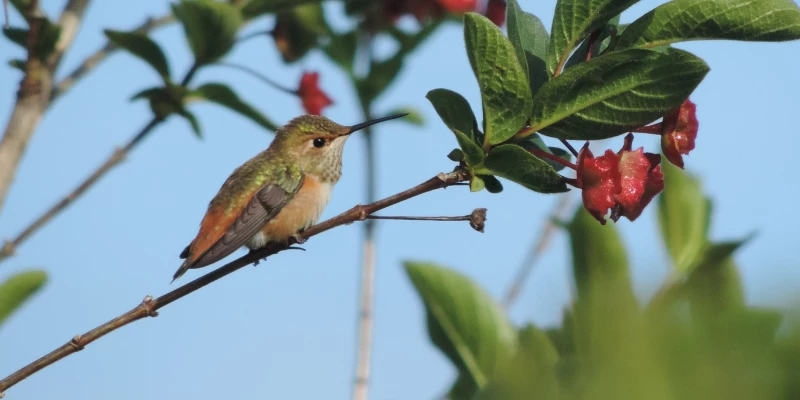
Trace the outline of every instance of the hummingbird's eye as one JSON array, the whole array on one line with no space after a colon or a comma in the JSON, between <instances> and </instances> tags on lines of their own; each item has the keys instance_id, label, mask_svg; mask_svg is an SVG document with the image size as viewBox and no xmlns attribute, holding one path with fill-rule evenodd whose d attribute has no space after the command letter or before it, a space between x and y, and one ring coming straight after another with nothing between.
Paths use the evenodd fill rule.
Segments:
<instances>
[{"instance_id":1,"label":"hummingbird's eye","mask_svg":"<svg viewBox=\"0 0 800 400\"><path fill-rule=\"evenodd\" d=\"M313 141L313 146L317 148L322 148L326 143L325 139L323 138L315 138Z\"/></svg>"}]
</instances>

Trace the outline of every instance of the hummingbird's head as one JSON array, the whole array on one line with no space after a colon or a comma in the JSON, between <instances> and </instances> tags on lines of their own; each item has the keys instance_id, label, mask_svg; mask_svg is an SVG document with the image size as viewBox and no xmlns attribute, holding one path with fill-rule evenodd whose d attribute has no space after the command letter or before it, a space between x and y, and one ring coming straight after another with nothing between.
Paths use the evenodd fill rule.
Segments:
<instances>
[{"instance_id":1,"label":"hummingbird's head","mask_svg":"<svg viewBox=\"0 0 800 400\"><path fill-rule=\"evenodd\" d=\"M316 175L324 179L334 181L338 180L341 173L342 152L344 143L351 134L370 125L404 116L408 114L397 114L375 119L351 126L340 125L323 116L311 115L305 115L294 118L276 132L276 136L271 147L277 147L280 153L290 155L296 160L303 171Z\"/></svg>"}]
</instances>

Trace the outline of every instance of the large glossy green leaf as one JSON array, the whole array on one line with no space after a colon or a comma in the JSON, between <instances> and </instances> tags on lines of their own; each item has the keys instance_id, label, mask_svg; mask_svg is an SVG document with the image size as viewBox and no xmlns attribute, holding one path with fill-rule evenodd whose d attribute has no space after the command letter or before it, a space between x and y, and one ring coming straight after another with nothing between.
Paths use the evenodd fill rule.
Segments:
<instances>
[{"instance_id":1,"label":"large glossy green leaf","mask_svg":"<svg viewBox=\"0 0 800 400\"><path fill-rule=\"evenodd\" d=\"M552 75L563 65L579 42L589 35L592 31L601 27L614 17L639 0L558 0L556 7L552 27L551 38L546 60L548 72Z\"/></svg>"},{"instance_id":2,"label":"large glossy green leaf","mask_svg":"<svg viewBox=\"0 0 800 400\"><path fill-rule=\"evenodd\" d=\"M560 394L556 368L559 357L555 347L548 337L545 332L533 325L529 325L519 332L519 349L514 356L485 388L478 393L474 400L537 400L558 399Z\"/></svg>"},{"instance_id":3,"label":"large glossy green leaf","mask_svg":"<svg viewBox=\"0 0 800 400\"><path fill-rule=\"evenodd\" d=\"M146 62L155 69L165 82L170 82L170 69L166 58L160 46L146 35L138 32L126 32L107 29L103 31L110 41L119 47L127 51Z\"/></svg>"},{"instance_id":4,"label":"large glossy green leaf","mask_svg":"<svg viewBox=\"0 0 800 400\"><path fill-rule=\"evenodd\" d=\"M664 174L665 188L658 198L657 210L662 236L668 252L672 260L674 270L679 273L685 273L689 272L700 256L703 249L707 246L711 207L710 200L703 194L699 180L695 177L670 163L662 163L661 167Z\"/></svg>"},{"instance_id":5,"label":"large glossy green leaf","mask_svg":"<svg viewBox=\"0 0 800 400\"><path fill-rule=\"evenodd\" d=\"M0 324L2 324L10 315L43 286L47 279L47 274L43 271L33 270L19 273L10 277L0 285Z\"/></svg>"},{"instance_id":6,"label":"large glossy green leaf","mask_svg":"<svg viewBox=\"0 0 800 400\"><path fill-rule=\"evenodd\" d=\"M531 91L526 74L517 58L514 47L497 26L485 17L475 13L467 13L464 18L464 33L468 56L473 70L477 78L481 92L485 123L484 129L485 141L491 144L502 143L516 134L527 122L532 104Z\"/></svg>"},{"instance_id":7,"label":"large glossy green leaf","mask_svg":"<svg viewBox=\"0 0 800 400\"><path fill-rule=\"evenodd\" d=\"M478 173L487 173L508 179L537 192L544 193L558 193L568 191L564 179L546 162L534 156L520 146L512 144L507 144L493 148L484 161L485 170Z\"/></svg>"},{"instance_id":8,"label":"large glossy green leaf","mask_svg":"<svg viewBox=\"0 0 800 400\"><path fill-rule=\"evenodd\" d=\"M675 49L664 52L636 49L630 49L596 58L568 69L556 78L547 82L536 95L531 122L534 131L539 131L543 134L561 139L596 140L615 136L658 119L667 110L678 106L691 94L709 70L708 66L699 58L687 52Z\"/></svg>"},{"instance_id":9,"label":"large glossy green leaf","mask_svg":"<svg viewBox=\"0 0 800 400\"><path fill-rule=\"evenodd\" d=\"M800 9L793 0L674 0L655 8L631 24L619 38L618 49L637 47L650 48L687 40L722 39L748 41L782 41L800 39Z\"/></svg>"},{"instance_id":10,"label":"large glossy green leaf","mask_svg":"<svg viewBox=\"0 0 800 400\"><path fill-rule=\"evenodd\" d=\"M181 2L172 6L174 15L182 24L188 41L195 58L195 65L201 65L214 62L226 55L232 48L236 40L237 33L242 23L242 16L239 10L231 4L209 0L181 0Z\"/></svg>"},{"instance_id":11,"label":"large glossy green leaf","mask_svg":"<svg viewBox=\"0 0 800 400\"><path fill-rule=\"evenodd\" d=\"M517 342L516 333L500 307L471 279L453 270L429 263L405 262L405 269L426 308L429 334L433 343L450 359L460 372L459 383L453 388L462 393L469 392L469 388L480 389L490 381L498 370L516 352Z\"/></svg>"},{"instance_id":12,"label":"large glossy green leaf","mask_svg":"<svg viewBox=\"0 0 800 400\"><path fill-rule=\"evenodd\" d=\"M218 83L207 83L189 92L189 99L200 99L207 100L228 108L248 118L268 130L273 131L277 130L277 126L259 111L241 99L234 91L224 84Z\"/></svg>"},{"instance_id":13,"label":"large glossy green leaf","mask_svg":"<svg viewBox=\"0 0 800 400\"><path fill-rule=\"evenodd\" d=\"M242 9L242 14L246 20L258 17L265 14L274 13L288 10L294 7L306 4L320 3L322 0L249 0Z\"/></svg>"}]
</instances>

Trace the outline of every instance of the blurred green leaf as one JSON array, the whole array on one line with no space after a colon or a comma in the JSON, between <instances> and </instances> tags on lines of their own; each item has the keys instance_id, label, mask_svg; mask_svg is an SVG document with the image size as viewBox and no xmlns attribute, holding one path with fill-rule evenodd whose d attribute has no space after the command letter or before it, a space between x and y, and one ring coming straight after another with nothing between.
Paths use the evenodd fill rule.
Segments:
<instances>
[{"instance_id":1,"label":"blurred green leaf","mask_svg":"<svg viewBox=\"0 0 800 400\"><path fill-rule=\"evenodd\" d=\"M431 103L442 120L452 131L459 131L480 146L482 141L476 119L468 102L464 97L453 91L446 89L435 89L428 92L426 97Z\"/></svg>"},{"instance_id":2,"label":"blurred green leaf","mask_svg":"<svg viewBox=\"0 0 800 400\"><path fill-rule=\"evenodd\" d=\"M482 98L485 122L484 130L485 142L492 145L502 143L515 135L527 123L532 104L530 87L526 75L516 56L514 47L497 26L485 17L475 13L467 13L464 18L464 32L469 60L478 81Z\"/></svg>"},{"instance_id":3,"label":"blurred green leaf","mask_svg":"<svg viewBox=\"0 0 800 400\"><path fill-rule=\"evenodd\" d=\"M366 78L358 80L358 89L361 97L366 101L370 102L377 98L394 80L398 76L403 64L403 54L399 52L385 61L371 63L370 72Z\"/></svg>"},{"instance_id":4,"label":"blurred green leaf","mask_svg":"<svg viewBox=\"0 0 800 400\"><path fill-rule=\"evenodd\" d=\"M516 42L516 33L512 34L511 19L508 20L508 26L509 36L517 51L518 58L521 47L526 61L522 65L527 68L527 74L532 94L535 94L544 83L550 78L545 64L545 60L549 42L549 34L539 18L531 14L519 11L515 19L516 31L518 31L519 37L519 43ZM509 6L507 10L512 10Z\"/></svg>"},{"instance_id":5,"label":"blurred green leaf","mask_svg":"<svg viewBox=\"0 0 800 400\"><path fill-rule=\"evenodd\" d=\"M664 175L665 187L658 199L657 210L662 236L676 272L682 273L689 273L700 256L703 249L707 246L711 212L710 200L703 195L699 180L690 174L667 162L660 164Z\"/></svg>"},{"instance_id":6,"label":"blurred green leaf","mask_svg":"<svg viewBox=\"0 0 800 400\"><path fill-rule=\"evenodd\" d=\"M110 41L119 47L127 51L146 62L155 69L165 82L170 82L170 69L166 58L160 46L146 35L138 32L124 32L107 29L103 31Z\"/></svg>"},{"instance_id":7,"label":"blurred green leaf","mask_svg":"<svg viewBox=\"0 0 800 400\"><path fill-rule=\"evenodd\" d=\"M560 397L559 382L556 375L556 364L559 358L556 349L545 333L533 325L529 325L519 332L519 349L512 359L498 372L493 380L476 396L475 400L559 399Z\"/></svg>"},{"instance_id":8,"label":"blurred green leaf","mask_svg":"<svg viewBox=\"0 0 800 400\"><path fill-rule=\"evenodd\" d=\"M309 4L320 3L322 0L249 0L242 9L242 14L245 19L252 19L265 14L274 13L289 10L300 5Z\"/></svg>"},{"instance_id":9,"label":"blurred green leaf","mask_svg":"<svg viewBox=\"0 0 800 400\"><path fill-rule=\"evenodd\" d=\"M517 340L515 331L498 305L471 279L453 270L428 263L405 262L406 271L425 305L427 315L428 329L432 342L450 359L460 372L459 382L454 386L462 395L471 388L480 389L492 379L498 370L516 352Z\"/></svg>"},{"instance_id":10,"label":"blurred green leaf","mask_svg":"<svg viewBox=\"0 0 800 400\"><path fill-rule=\"evenodd\" d=\"M29 7L30 1L31 0L10 0L11 4L14 8L20 15L24 16L28 7Z\"/></svg>"},{"instance_id":11,"label":"blurred green leaf","mask_svg":"<svg viewBox=\"0 0 800 400\"><path fill-rule=\"evenodd\" d=\"M8 61L8 65L13 68L17 69L23 72L25 71L25 60L17 59L13 59Z\"/></svg>"},{"instance_id":12,"label":"blurred green leaf","mask_svg":"<svg viewBox=\"0 0 800 400\"><path fill-rule=\"evenodd\" d=\"M473 175L470 181L470 191L473 192L477 192L481 191L485 188L485 184L484 180L480 177L476 175Z\"/></svg>"},{"instance_id":13,"label":"blurred green leaf","mask_svg":"<svg viewBox=\"0 0 800 400\"><path fill-rule=\"evenodd\" d=\"M47 279L47 274L43 271L35 270L26 271L13 275L0 285L0 325L17 309L27 300L37 292L45 283Z\"/></svg>"},{"instance_id":14,"label":"blurred green leaf","mask_svg":"<svg viewBox=\"0 0 800 400\"><path fill-rule=\"evenodd\" d=\"M560 75L544 84L536 96L531 119L531 128L545 135L562 139L595 140L612 137L646 124L662 116L666 111L679 105L687 98L702 80L708 71L708 67L702 60L691 54L680 50L672 49L665 53L636 49L631 49L599 57L566 70Z\"/></svg>"},{"instance_id":15,"label":"blurred green leaf","mask_svg":"<svg viewBox=\"0 0 800 400\"><path fill-rule=\"evenodd\" d=\"M330 36L330 41L323 49L329 58L341 66L344 70L348 71L352 70L357 47L358 38L356 29L344 34L335 34Z\"/></svg>"},{"instance_id":16,"label":"blurred green leaf","mask_svg":"<svg viewBox=\"0 0 800 400\"><path fill-rule=\"evenodd\" d=\"M153 87L142 90L131 97L131 101L142 99L147 99L152 111L157 118L163 120L175 113L181 114L184 110L184 103L186 100L186 88L182 86L169 84L165 87Z\"/></svg>"},{"instance_id":17,"label":"blurred green leaf","mask_svg":"<svg viewBox=\"0 0 800 400\"><path fill-rule=\"evenodd\" d=\"M674 0L655 8L631 24L620 37L618 45L620 49L636 47L648 48L662 46L681 41L711 39L722 39L748 41L783 41L800 39L800 9L796 3L791 0Z\"/></svg>"},{"instance_id":18,"label":"blurred green leaf","mask_svg":"<svg viewBox=\"0 0 800 400\"><path fill-rule=\"evenodd\" d=\"M553 75L561 65L565 63L577 44L595 30L607 24L609 20L623 12L639 0L558 0L556 7L553 21L551 38L546 60L548 72Z\"/></svg>"},{"instance_id":19,"label":"blurred green leaf","mask_svg":"<svg viewBox=\"0 0 800 400\"><path fill-rule=\"evenodd\" d=\"M310 51L319 45L319 38L323 35L327 35L330 31L320 4L310 4L297 7L289 11L278 14L272 36L285 62L292 63L302 58Z\"/></svg>"},{"instance_id":20,"label":"blurred green leaf","mask_svg":"<svg viewBox=\"0 0 800 400\"><path fill-rule=\"evenodd\" d=\"M178 114L185 118L190 125L193 131L198 138L202 138L203 137L201 128L197 119L195 115L187 110L183 109L179 111L178 110Z\"/></svg>"},{"instance_id":21,"label":"blurred green leaf","mask_svg":"<svg viewBox=\"0 0 800 400\"><path fill-rule=\"evenodd\" d=\"M501 182L495 177L491 175L479 175L484 182L486 188L488 192L493 193L499 193L503 191L503 187Z\"/></svg>"},{"instance_id":22,"label":"blurred green leaf","mask_svg":"<svg viewBox=\"0 0 800 400\"><path fill-rule=\"evenodd\" d=\"M388 115L393 115L407 113L408 115L399 120L407 123L418 126L423 126L425 122L423 116L419 110L410 106L406 106L404 107L396 108L385 114Z\"/></svg>"},{"instance_id":23,"label":"blurred green leaf","mask_svg":"<svg viewBox=\"0 0 800 400\"><path fill-rule=\"evenodd\" d=\"M223 106L244 116L268 130L273 131L277 130L277 126L259 111L238 97L236 93L226 85L219 83L207 83L189 92L188 97L207 100Z\"/></svg>"},{"instance_id":24,"label":"blurred green leaf","mask_svg":"<svg viewBox=\"0 0 800 400\"><path fill-rule=\"evenodd\" d=\"M228 3L219 2L212 0L183 0L178 4L172 5L173 13L183 26L188 41L195 58L195 65L202 65L215 62L228 53L235 43L237 33L242 23L242 15L236 7Z\"/></svg>"},{"instance_id":25,"label":"blurred green leaf","mask_svg":"<svg viewBox=\"0 0 800 400\"><path fill-rule=\"evenodd\" d=\"M556 193L568 191L563 178L546 162L534 156L520 146L512 144L507 144L493 148L484 161L485 172L511 180L529 189L542 193ZM484 173L482 170L477 172Z\"/></svg>"},{"instance_id":26,"label":"blurred green leaf","mask_svg":"<svg viewBox=\"0 0 800 400\"><path fill-rule=\"evenodd\" d=\"M61 28L47 19L44 19L42 23L40 40L36 47L36 53L37 57L43 60L48 58L54 52L57 41L60 38ZM4 35L12 42L26 49L27 49L27 40L29 29L24 28L4 27L3 30Z\"/></svg>"}]
</instances>

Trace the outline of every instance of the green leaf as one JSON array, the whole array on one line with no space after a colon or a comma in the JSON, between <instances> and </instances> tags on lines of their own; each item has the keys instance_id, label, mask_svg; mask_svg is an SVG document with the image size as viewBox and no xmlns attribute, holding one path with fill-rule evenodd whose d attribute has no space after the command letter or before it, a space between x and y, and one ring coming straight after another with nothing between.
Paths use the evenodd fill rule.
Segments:
<instances>
[{"instance_id":1,"label":"green leaf","mask_svg":"<svg viewBox=\"0 0 800 400\"><path fill-rule=\"evenodd\" d=\"M267 14L290 10L295 7L306 4L320 3L322 0L249 0L242 9L242 14L245 19L252 19Z\"/></svg>"},{"instance_id":2,"label":"green leaf","mask_svg":"<svg viewBox=\"0 0 800 400\"><path fill-rule=\"evenodd\" d=\"M327 34L330 30L324 16L322 8L319 4L311 4L298 7L278 15L272 35L285 62L292 63L302 58L319 45L320 36Z\"/></svg>"},{"instance_id":3,"label":"green leaf","mask_svg":"<svg viewBox=\"0 0 800 400\"><path fill-rule=\"evenodd\" d=\"M710 200L703 194L699 180L693 176L670 163L661 163L665 183L663 191L658 198L657 211L662 236L676 272L687 273L691 271L702 252L708 243L708 234L710 222Z\"/></svg>"},{"instance_id":4,"label":"green leaf","mask_svg":"<svg viewBox=\"0 0 800 400\"><path fill-rule=\"evenodd\" d=\"M639 49L630 49L596 58L566 70L562 74L543 85L535 98L531 120L532 131L539 131L545 135L562 139L595 140L612 137L646 124L662 116L667 110L679 106L694 90L709 70L708 66L699 58L687 52L675 49L663 53Z\"/></svg>"},{"instance_id":5,"label":"green leaf","mask_svg":"<svg viewBox=\"0 0 800 400\"><path fill-rule=\"evenodd\" d=\"M429 263L408 262L404 264L407 273L426 308L429 334L433 343L448 357L459 370L461 377L460 381L466 380L479 389L488 383L499 369L515 352L517 345L516 333L500 307L471 279L453 270Z\"/></svg>"},{"instance_id":6,"label":"green leaf","mask_svg":"<svg viewBox=\"0 0 800 400\"><path fill-rule=\"evenodd\" d=\"M476 175L473 175L470 181L470 191L473 192L477 192L481 191L485 188L485 184L482 178Z\"/></svg>"},{"instance_id":7,"label":"green leaf","mask_svg":"<svg viewBox=\"0 0 800 400\"><path fill-rule=\"evenodd\" d=\"M3 28L3 34L12 42L24 48L27 48L27 43L28 29L12 27Z\"/></svg>"},{"instance_id":8,"label":"green leaf","mask_svg":"<svg viewBox=\"0 0 800 400\"><path fill-rule=\"evenodd\" d=\"M618 49L637 47L650 48L688 40L721 39L748 41L784 41L800 39L800 8L791 0L674 0L655 8L631 24L619 38Z\"/></svg>"},{"instance_id":9,"label":"green leaf","mask_svg":"<svg viewBox=\"0 0 800 400\"><path fill-rule=\"evenodd\" d=\"M460 149L453 149L447 156L449 159L455 162L459 162L463 160L464 155L463 151Z\"/></svg>"},{"instance_id":10,"label":"green leaf","mask_svg":"<svg viewBox=\"0 0 800 400\"><path fill-rule=\"evenodd\" d=\"M480 147L468 137L459 131L455 130L453 132L455 135L458 143L464 153L467 165L472 166L478 165L483 159L484 153L481 147Z\"/></svg>"},{"instance_id":11,"label":"green leaf","mask_svg":"<svg viewBox=\"0 0 800 400\"><path fill-rule=\"evenodd\" d=\"M403 54L399 52L385 61L371 63L370 72L366 78L358 80L358 86L359 92L363 99L368 101L372 101L378 97L395 79L398 75L403 65Z\"/></svg>"},{"instance_id":12,"label":"green leaf","mask_svg":"<svg viewBox=\"0 0 800 400\"><path fill-rule=\"evenodd\" d=\"M513 137L527 122L532 105L531 91L526 74L520 65L513 46L496 25L486 18L478 14L470 12L465 15L464 32L468 56L473 70L477 78L481 92L485 122L485 143L493 145L501 143Z\"/></svg>"},{"instance_id":13,"label":"green leaf","mask_svg":"<svg viewBox=\"0 0 800 400\"><path fill-rule=\"evenodd\" d=\"M552 75L566 62L576 45L593 31L601 27L614 17L620 14L639 0L558 0L556 7L553 21L551 38L546 60L548 72Z\"/></svg>"},{"instance_id":14,"label":"green leaf","mask_svg":"<svg viewBox=\"0 0 800 400\"><path fill-rule=\"evenodd\" d=\"M341 66L344 70L348 71L352 70L357 47L357 31L353 29L353 31L343 34L330 35L330 41L323 49L329 58Z\"/></svg>"},{"instance_id":15,"label":"green leaf","mask_svg":"<svg viewBox=\"0 0 800 400\"><path fill-rule=\"evenodd\" d=\"M524 25L526 21L521 20L523 12L520 8L516 0L508 0L506 7L506 22L509 42L510 41L514 48L518 61L521 66L526 78L529 78L529 74L527 62L526 50L523 44L523 36L529 33L526 28L534 28Z\"/></svg>"},{"instance_id":16,"label":"green leaf","mask_svg":"<svg viewBox=\"0 0 800 400\"><path fill-rule=\"evenodd\" d=\"M549 78L545 63L545 59L549 41L549 34L539 18L531 14L524 12L519 12L515 20L516 30L519 35L519 43L515 42L516 33L512 35L511 20L508 21L509 36L517 51L518 58L520 46L524 53L525 63L521 63L526 68L532 94L535 94L539 89ZM510 12L511 8L506 9Z\"/></svg>"},{"instance_id":17,"label":"green leaf","mask_svg":"<svg viewBox=\"0 0 800 400\"><path fill-rule=\"evenodd\" d=\"M559 357L555 347L545 333L533 325L529 325L519 332L519 349L512 359L497 373L495 378L474 398L478 400L506 400L529 399L556 399L560 398L559 382L556 373L556 368Z\"/></svg>"},{"instance_id":18,"label":"green leaf","mask_svg":"<svg viewBox=\"0 0 800 400\"><path fill-rule=\"evenodd\" d=\"M0 285L0 325L17 309L43 286L47 279L47 275L44 271L34 270L19 273L12 276Z\"/></svg>"},{"instance_id":19,"label":"green leaf","mask_svg":"<svg viewBox=\"0 0 800 400\"><path fill-rule=\"evenodd\" d=\"M491 175L479 175L484 182L486 188L488 192L493 193L499 193L503 191L503 187L501 182L495 177Z\"/></svg>"},{"instance_id":20,"label":"green leaf","mask_svg":"<svg viewBox=\"0 0 800 400\"><path fill-rule=\"evenodd\" d=\"M211 0L182 0L179 4L172 6L174 15L182 24L187 38L195 58L195 65L202 65L215 62L228 53L235 43L237 33L242 23L242 15L236 7L230 4Z\"/></svg>"},{"instance_id":21,"label":"green leaf","mask_svg":"<svg viewBox=\"0 0 800 400\"><path fill-rule=\"evenodd\" d=\"M153 87L142 90L131 97L130 101L142 99L147 99L152 111L157 118L163 120L175 113L181 114L184 110L184 103L186 100L186 88L179 85L168 84L166 87Z\"/></svg>"},{"instance_id":22,"label":"green leaf","mask_svg":"<svg viewBox=\"0 0 800 400\"><path fill-rule=\"evenodd\" d=\"M203 137L201 128L197 119L195 115L187 110L183 109L178 112L178 114L185 118L190 125L193 131L198 138L202 138Z\"/></svg>"},{"instance_id":23,"label":"green leaf","mask_svg":"<svg viewBox=\"0 0 800 400\"><path fill-rule=\"evenodd\" d=\"M520 146L512 144L507 144L493 148L485 159L484 164L486 172L511 180L529 189L542 193L558 193L568 191L563 178L546 162L534 156Z\"/></svg>"},{"instance_id":24,"label":"green leaf","mask_svg":"<svg viewBox=\"0 0 800 400\"><path fill-rule=\"evenodd\" d=\"M591 53L591 58L595 58L608 48L611 43L611 35L617 33L620 16L618 15L601 28L599 28L592 33L598 32L592 46ZM585 39L569 58L564 67L566 69L585 61L586 54L589 52L589 40L593 34L589 34L591 35Z\"/></svg>"},{"instance_id":25,"label":"green leaf","mask_svg":"<svg viewBox=\"0 0 800 400\"><path fill-rule=\"evenodd\" d=\"M394 109L386 114L387 116L390 115L402 114L407 113L408 115L400 120L413 125L419 126L423 126L425 122L423 116L420 111L415 108L408 106Z\"/></svg>"},{"instance_id":26,"label":"green leaf","mask_svg":"<svg viewBox=\"0 0 800 400\"><path fill-rule=\"evenodd\" d=\"M273 131L277 130L277 126L259 111L238 97L236 93L226 85L219 83L207 83L191 91L188 95L193 98L197 98L207 100L223 106L244 116L268 130Z\"/></svg>"},{"instance_id":27,"label":"green leaf","mask_svg":"<svg viewBox=\"0 0 800 400\"><path fill-rule=\"evenodd\" d=\"M26 12L31 0L10 0L11 5L12 5L20 15L24 16Z\"/></svg>"},{"instance_id":28,"label":"green leaf","mask_svg":"<svg viewBox=\"0 0 800 400\"><path fill-rule=\"evenodd\" d=\"M61 27L44 18L41 28L41 37L36 49L36 53L37 57L44 60L48 58L53 53L57 42L60 37ZM12 42L26 49L29 29L8 27L3 29L4 35Z\"/></svg>"},{"instance_id":29,"label":"green leaf","mask_svg":"<svg viewBox=\"0 0 800 400\"><path fill-rule=\"evenodd\" d=\"M13 68L17 69L23 72L25 71L25 60L19 59L13 59L8 61L8 65Z\"/></svg>"},{"instance_id":30,"label":"green leaf","mask_svg":"<svg viewBox=\"0 0 800 400\"><path fill-rule=\"evenodd\" d=\"M695 260L695 264L699 267L709 265L715 265L720 264L733 256L734 252L751 240L756 234L751 234L746 237L744 239L714 243L710 244L704 248L700 256Z\"/></svg>"},{"instance_id":31,"label":"green leaf","mask_svg":"<svg viewBox=\"0 0 800 400\"><path fill-rule=\"evenodd\" d=\"M110 41L119 47L127 51L146 62L156 70L166 83L170 81L170 69L166 58L160 46L146 35L138 32L124 32L107 29L103 31Z\"/></svg>"},{"instance_id":32,"label":"green leaf","mask_svg":"<svg viewBox=\"0 0 800 400\"><path fill-rule=\"evenodd\" d=\"M446 89L435 89L428 92L426 97L431 103L442 120L452 131L458 131L462 133L478 144L482 142L476 119L468 102L463 96L453 91Z\"/></svg>"}]
</instances>

